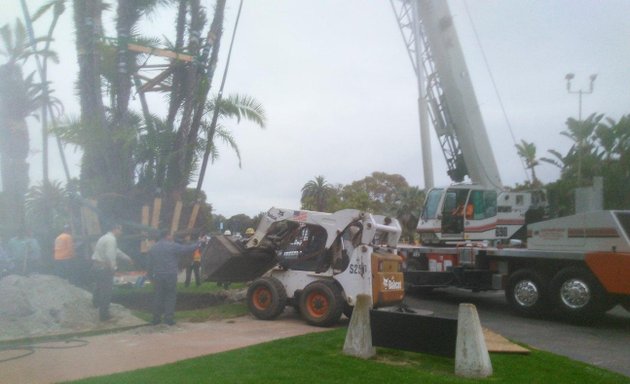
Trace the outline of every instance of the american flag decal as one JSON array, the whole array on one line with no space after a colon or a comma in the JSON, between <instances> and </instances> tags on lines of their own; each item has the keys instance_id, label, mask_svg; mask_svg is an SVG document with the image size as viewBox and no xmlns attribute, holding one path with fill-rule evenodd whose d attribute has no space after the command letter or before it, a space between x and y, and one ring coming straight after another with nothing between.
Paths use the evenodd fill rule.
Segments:
<instances>
[{"instance_id":1,"label":"american flag decal","mask_svg":"<svg viewBox=\"0 0 630 384\"><path fill-rule=\"evenodd\" d=\"M293 220L300 222L302 222L306 221L307 217L307 213L302 211L294 211L293 218Z\"/></svg>"}]
</instances>

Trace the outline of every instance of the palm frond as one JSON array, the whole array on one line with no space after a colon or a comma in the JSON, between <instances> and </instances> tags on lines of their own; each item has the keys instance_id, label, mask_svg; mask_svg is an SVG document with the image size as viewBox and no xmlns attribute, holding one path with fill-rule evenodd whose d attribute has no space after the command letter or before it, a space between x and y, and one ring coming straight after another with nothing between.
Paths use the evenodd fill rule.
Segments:
<instances>
[{"instance_id":1,"label":"palm frond","mask_svg":"<svg viewBox=\"0 0 630 384\"><path fill-rule=\"evenodd\" d=\"M264 109L261 103L259 102L251 96L235 94L221 99L218 106L219 107L220 115L225 118L235 118L239 122L243 119L253 122L263 128L265 128L266 118ZM206 103L206 111L213 111L216 107L216 96Z\"/></svg>"},{"instance_id":2,"label":"palm frond","mask_svg":"<svg viewBox=\"0 0 630 384\"><path fill-rule=\"evenodd\" d=\"M33 22L37 21L40 17L46 13L50 8L54 6L56 1L50 1L42 6L33 14L31 18Z\"/></svg>"},{"instance_id":3,"label":"palm frond","mask_svg":"<svg viewBox=\"0 0 630 384\"><path fill-rule=\"evenodd\" d=\"M6 24L0 28L0 35L2 39L2 44L3 44L5 48L2 52L4 56L10 56L12 45L13 47L12 36L12 32L9 25L7 24Z\"/></svg>"},{"instance_id":4,"label":"palm frond","mask_svg":"<svg viewBox=\"0 0 630 384\"><path fill-rule=\"evenodd\" d=\"M70 144L80 147L84 147L84 140L82 132L82 125L79 119L75 118L69 118L56 127L52 128L49 132L55 135L64 142Z\"/></svg>"},{"instance_id":5,"label":"palm frond","mask_svg":"<svg viewBox=\"0 0 630 384\"><path fill-rule=\"evenodd\" d=\"M229 131L218 125L215 131L215 138L219 138L222 142L228 145L235 153L237 157L239 164L239 168L242 168L242 161L241 157L240 150L234 138ZM212 142L214 143L214 137ZM215 146L213 145L213 147L217 147Z\"/></svg>"}]
</instances>

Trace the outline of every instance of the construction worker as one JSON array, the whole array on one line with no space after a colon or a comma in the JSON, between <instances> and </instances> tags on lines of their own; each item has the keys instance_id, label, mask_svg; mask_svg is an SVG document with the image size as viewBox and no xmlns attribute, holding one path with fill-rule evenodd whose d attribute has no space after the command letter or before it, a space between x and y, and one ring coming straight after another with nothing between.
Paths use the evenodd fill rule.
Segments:
<instances>
[{"instance_id":1,"label":"construction worker","mask_svg":"<svg viewBox=\"0 0 630 384\"><path fill-rule=\"evenodd\" d=\"M117 269L117 259L121 259L133 264L132 259L117 247L117 239L122 233L122 226L117 223L110 225L110 230L104 235L100 237L95 246L95 250L92 256L92 270L94 274L95 282L95 287L93 295L93 305L99 309L99 316L101 321L106 321L112 319L109 310L113 288L113 281L114 275Z\"/></svg>"},{"instance_id":2,"label":"construction worker","mask_svg":"<svg viewBox=\"0 0 630 384\"><path fill-rule=\"evenodd\" d=\"M198 243L194 243L189 245L183 245L175 242L171 233L167 230L163 230L159 235L159 239L148 252L149 260L149 275L154 286L153 318L152 323L154 325L160 324L164 315L164 322L169 325L175 325L174 313L176 302L176 293L179 258L189 255L199 247Z\"/></svg>"},{"instance_id":3,"label":"construction worker","mask_svg":"<svg viewBox=\"0 0 630 384\"><path fill-rule=\"evenodd\" d=\"M201 284L200 277L201 253L202 255L201 248L197 247L193 252L193 259L191 263L186 267L186 274L185 287L189 287L191 280L191 275L194 270L195 283L198 288Z\"/></svg>"},{"instance_id":4,"label":"construction worker","mask_svg":"<svg viewBox=\"0 0 630 384\"><path fill-rule=\"evenodd\" d=\"M466 213L465 218L471 220L469 219L473 219L474 215L474 206L472 203L468 203L466 206L465 213Z\"/></svg>"},{"instance_id":5,"label":"construction worker","mask_svg":"<svg viewBox=\"0 0 630 384\"><path fill-rule=\"evenodd\" d=\"M453 216L457 216L464 217L464 212L465 214L465 218L467 219L471 219L473 218L474 210L474 205L471 203L466 204L462 203L456 207L451 213Z\"/></svg>"},{"instance_id":6,"label":"construction worker","mask_svg":"<svg viewBox=\"0 0 630 384\"><path fill-rule=\"evenodd\" d=\"M71 229L69 225L64 225L63 232L55 239L54 246L54 255L55 271L58 276L67 280L74 279L74 270L75 254L73 238L71 234Z\"/></svg>"},{"instance_id":7,"label":"construction worker","mask_svg":"<svg viewBox=\"0 0 630 384\"><path fill-rule=\"evenodd\" d=\"M15 236L8 241L7 246L7 250L10 258L15 267L15 272L26 276L33 272L35 272L39 266L41 250L36 239L33 238L29 230L24 228L20 228Z\"/></svg>"}]
</instances>

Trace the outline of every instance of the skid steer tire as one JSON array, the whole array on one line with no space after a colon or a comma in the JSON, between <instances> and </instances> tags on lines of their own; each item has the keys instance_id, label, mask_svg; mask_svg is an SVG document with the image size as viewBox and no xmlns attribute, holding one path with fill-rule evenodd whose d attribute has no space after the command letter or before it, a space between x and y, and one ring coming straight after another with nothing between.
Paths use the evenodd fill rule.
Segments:
<instances>
[{"instance_id":1,"label":"skid steer tire","mask_svg":"<svg viewBox=\"0 0 630 384\"><path fill-rule=\"evenodd\" d=\"M287 295L283 285L276 278L270 277L263 277L254 281L249 287L247 293L247 303L249 311L257 318L263 320L273 320L283 312L287 301Z\"/></svg>"},{"instance_id":2,"label":"skid steer tire","mask_svg":"<svg viewBox=\"0 0 630 384\"><path fill-rule=\"evenodd\" d=\"M537 316L549 312L549 303L548 292L544 277L539 272L532 269L521 269L510 275L505 291L505 296L512 309L519 314L527 316Z\"/></svg>"},{"instance_id":3,"label":"skid steer tire","mask_svg":"<svg viewBox=\"0 0 630 384\"><path fill-rule=\"evenodd\" d=\"M602 315L608 308L608 299L603 288L595 276L588 269L581 267L566 267L557 273L551 282L551 291L555 306L559 311L562 316L569 320L581 321L594 319Z\"/></svg>"},{"instance_id":4,"label":"skid steer tire","mask_svg":"<svg viewBox=\"0 0 630 384\"><path fill-rule=\"evenodd\" d=\"M300 311L302 315L308 323L315 326L326 327L330 326L336 323L341 316L344 302L340 289L333 281L322 280L311 283L305 287L300 296Z\"/></svg>"},{"instance_id":5,"label":"skid steer tire","mask_svg":"<svg viewBox=\"0 0 630 384\"><path fill-rule=\"evenodd\" d=\"M348 319L351 319L354 309L354 306L349 305L348 303L344 301L342 312Z\"/></svg>"}]
</instances>

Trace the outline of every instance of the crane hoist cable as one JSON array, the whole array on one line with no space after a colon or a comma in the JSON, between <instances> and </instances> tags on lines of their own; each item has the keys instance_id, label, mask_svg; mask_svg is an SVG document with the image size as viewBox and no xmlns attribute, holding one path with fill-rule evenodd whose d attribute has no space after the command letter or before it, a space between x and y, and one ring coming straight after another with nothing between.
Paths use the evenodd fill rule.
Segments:
<instances>
[{"instance_id":1,"label":"crane hoist cable","mask_svg":"<svg viewBox=\"0 0 630 384\"><path fill-rule=\"evenodd\" d=\"M507 113L501 97L499 93L498 88L491 69L484 49L480 39L474 22L468 7L467 1L463 1L465 10L471 25L472 30L484 61L485 66L490 78L492 86L499 103L501 111L509 131L514 146L518 145L517 144L511 123L507 115ZM527 168L521 156L518 156L520 162L526 176L526 180L532 182L526 170Z\"/></svg>"}]
</instances>

